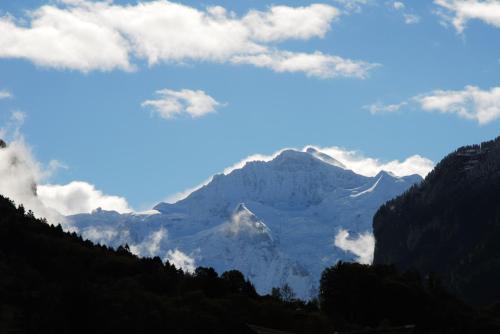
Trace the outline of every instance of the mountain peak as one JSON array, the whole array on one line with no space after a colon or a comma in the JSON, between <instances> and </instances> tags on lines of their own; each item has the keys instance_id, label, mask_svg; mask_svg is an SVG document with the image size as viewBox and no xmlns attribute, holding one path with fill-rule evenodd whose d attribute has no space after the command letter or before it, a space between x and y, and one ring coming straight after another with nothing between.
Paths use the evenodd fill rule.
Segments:
<instances>
[{"instance_id":1,"label":"mountain peak","mask_svg":"<svg viewBox=\"0 0 500 334\"><path fill-rule=\"evenodd\" d=\"M311 155L305 152L300 151L292 149L288 149L283 151L277 156L269 162L270 166L274 166L274 169L296 171L304 170L308 170L314 166L319 166L324 163L320 160L315 158Z\"/></svg>"},{"instance_id":2,"label":"mountain peak","mask_svg":"<svg viewBox=\"0 0 500 334\"><path fill-rule=\"evenodd\" d=\"M239 203L235 209L234 212L234 214L239 214L245 212L251 213L251 211L246 207L244 203Z\"/></svg>"},{"instance_id":3,"label":"mountain peak","mask_svg":"<svg viewBox=\"0 0 500 334\"><path fill-rule=\"evenodd\" d=\"M317 158L322 161L341 168L346 169L348 168L344 165L344 164L332 157L322 152L311 146L306 149L306 153L307 153Z\"/></svg>"},{"instance_id":4,"label":"mountain peak","mask_svg":"<svg viewBox=\"0 0 500 334\"><path fill-rule=\"evenodd\" d=\"M281 152L273 159L275 160L294 159L307 159L308 157L306 153L304 152L293 149L286 149Z\"/></svg>"},{"instance_id":5,"label":"mountain peak","mask_svg":"<svg viewBox=\"0 0 500 334\"><path fill-rule=\"evenodd\" d=\"M314 153L320 152L318 150L311 146L309 147L307 147L306 152L307 153L312 154L316 154Z\"/></svg>"},{"instance_id":6,"label":"mountain peak","mask_svg":"<svg viewBox=\"0 0 500 334\"><path fill-rule=\"evenodd\" d=\"M398 178L398 176L397 176L393 173L389 171L384 170L380 170L375 177L378 178L385 176L387 176L393 178Z\"/></svg>"},{"instance_id":7,"label":"mountain peak","mask_svg":"<svg viewBox=\"0 0 500 334\"><path fill-rule=\"evenodd\" d=\"M237 204L237 206L231 218L230 231L236 234L240 234L244 233L249 234L263 234L267 235L267 239L272 240L270 236L270 232L269 228L246 207L244 203Z\"/></svg>"},{"instance_id":8,"label":"mountain peak","mask_svg":"<svg viewBox=\"0 0 500 334\"><path fill-rule=\"evenodd\" d=\"M233 221L242 222L247 223L245 224L255 225L255 224L260 222L260 220L256 217L254 213L247 208L244 203L239 203L233 212L232 219Z\"/></svg>"},{"instance_id":9,"label":"mountain peak","mask_svg":"<svg viewBox=\"0 0 500 334\"><path fill-rule=\"evenodd\" d=\"M347 167L339 161L328 155L324 153L319 151L313 147L308 147L306 151L302 151L291 149L287 149L283 151L271 161L274 163L280 165L292 166L296 169L306 168L308 169L312 166L319 166L325 164L346 170L347 170Z\"/></svg>"}]
</instances>

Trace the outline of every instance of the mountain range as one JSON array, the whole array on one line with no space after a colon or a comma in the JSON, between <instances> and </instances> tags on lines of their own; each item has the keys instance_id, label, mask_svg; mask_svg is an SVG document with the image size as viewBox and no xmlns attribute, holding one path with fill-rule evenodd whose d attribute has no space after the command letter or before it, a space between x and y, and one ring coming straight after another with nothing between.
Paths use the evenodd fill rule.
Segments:
<instances>
[{"instance_id":1,"label":"mountain range","mask_svg":"<svg viewBox=\"0 0 500 334\"><path fill-rule=\"evenodd\" d=\"M243 166L228 173L215 175L210 182L175 203L160 203L154 207L155 213L141 214L131 213L125 214L97 209L90 214L79 214L68 217L75 229L85 238L95 242L115 247L128 244L133 252L141 256L158 256L188 271L200 266L214 268L220 273L232 269L239 270L254 283L258 293L269 293L273 287L290 286L298 298L307 299L317 295L319 277L324 269L340 260L370 263L374 241L371 236L372 216L382 204L420 182L422 177L415 175L399 177L383 171L372 177L357 174L326 154L311 147L304 151L285 150L270 161L252 161Z\"/></svg>"},{"instance_id":2,"label":"mountain range","mask_svg":"<svg viewBox=\"0 0 500 334\"><path fill-rule=\"evenodd\" d=\"M499 264L500 143L499 139L461 148L449 155L421 182L415 177L398 178L384 172L372 177L360 176L322 155L312 151L284 151L272 161L250 163L225 175L220 175L182 200L172 204L159 203L154 214L127 214L98 210L90 214L70 217L81 234L64 232L62 225L54 226L0 195L0 333L134 333L138 332L215 333L253 333L277 329L300 333L370 332L461 333L498 333L500 321ZM337 205L328 213L348 212L352 215L391 192L411 184L401 195L382 204L374 216L375 256L373 265L338 261L322 270L317 298L306 302L295 298L288 288L272 289L271 295L259 295L249 279L256 278L261 294L271 287L287 284L295 289L298 297L305 298L318 287L308 282L315 274L312 269L324 250L342 258L368 256L355 247L368 239L366 230L358 240L349 239L348 221L331 220L328 216L314 215L330 203ZM84 238L91 238L114 246L97 245ZM277 188L276 196L267 196L269 187ZM245 274L233 269L225 270L225 266L244 268ZM281 222L271 219L279 213L283 215ZM312 257L298 257L306 249ZM307 230L321 229L322 236ZM272 275L282 274L277 281ZM300 217L296 225L292 217ZM366 227L352 225L362 231ZM359 254L347 254L345 249Z\"/></svg>"}]
</instances>

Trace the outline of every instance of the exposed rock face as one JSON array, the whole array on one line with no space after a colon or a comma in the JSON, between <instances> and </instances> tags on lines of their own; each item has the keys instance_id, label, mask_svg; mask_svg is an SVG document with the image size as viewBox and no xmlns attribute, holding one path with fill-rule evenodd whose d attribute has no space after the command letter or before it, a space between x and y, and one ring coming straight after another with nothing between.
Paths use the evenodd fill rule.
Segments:
<instances>
[{"instance_id":1,"label":"exposed rock face","mask_svg":"<svg viewBox=\"0 0 500 334\"><path fill-rule=\"evenodd\" d=\"M403 195L383 205L375 215L373 225L376 242L374 258L374 264L393 264L402 269L414 268L424 274L434 273L439 275L447 287L467 301L475 303L486 303L500 300L500 137L495 140L472 146L462 147L442 160L423 182L413 187Z\"/></svg>"}]
</instances>

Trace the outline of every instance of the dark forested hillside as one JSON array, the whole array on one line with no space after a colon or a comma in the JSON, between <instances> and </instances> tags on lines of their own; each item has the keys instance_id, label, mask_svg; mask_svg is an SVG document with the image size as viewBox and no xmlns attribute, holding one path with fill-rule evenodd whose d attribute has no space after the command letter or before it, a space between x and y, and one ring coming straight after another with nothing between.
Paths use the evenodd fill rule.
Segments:
<instances>
[{"instance_id":1,"label":"dark forested hillside","mask_svg":"<svg viewBox=\"0 0 500 334\"><path fill-rule=\"evenodd\" d=\"M415 333L474 333L496 328L494 316L499 311L478 312L453 298L431 280L422 281L416 273L399 273L392 267L341 263L324 271L321 283L320 304L313 301L307 303L294 299L293 292L286 287L273 289L273 296L258 296L252 284L239 272L234 270L219 275L211 268L197 268L194 274L188 274L157 258L138 258L130 253L126 246L115 250L83 240L75 234L69 234L38 219L21 207L16 208L10 200L0 196L0 333L214 333L256 333L255 328L264 327L282 330L292 333L332 333L336 331L348 333L354 330L390 328L408 324L415 325Z\"/></svg>"},{"instance_id":2,"label":"dark forested hillside","mask_svg":"<svg viewBox=\"0 0 500 334\"><path fill-rule=\"evenodd\" d=\"M22 207L17 208L7 199L0 196L0 333L215 333L245 333L248 329L247 323L301 333L325 333L331 331L328 322L316 311L309 311L307 304L292 301L285 302L275 298L258 296L253 287L238 271L230 271L219 276L212 268L198 268L194 274L186 274L158 258L140 259L130 253L125 246L116 250L94 245L73 234L64 233L60 227L53 227L25 212Z\"/></svg>"},{"instance_id":3,"label":"dark forested hillside","mask_svg":"<svg viewBox=\"0 0 500 334\"><path fill-rule=\"evenodd\" d=\"M385 204L375 215L373 225L376 242L374 264L393 264L402 269L414 268L425 275L434 273L438 275L448 289L469 302L484 304L500 301L500 137L498 139L477 145L463 147L444 158L420 185L413 187L403 195Z\"/></svg>"},{"instance_id":4,"label":"dark forested hillside","mask_svg":"<svg viewBox=\"0 0 500 334\"><path fill-rule=\"evenodd\" d=\"M500 325L497 319L499 310L491 309L477 309L465 304L455 297L447 292L438 279L432 276L425 278L414 271L399 272L394 266L382 265L365 265L354 263L339 263L323 272L321 280L320 301L322 312L329 317L338 329L346 325L351 328L354 323L358 326L373 328L387 328L376 333L409 333L405 330L400 331L396 328L414 327L411 333L423 333L427 334L436 333L500 333Z\"/></svg>"}]
</instances>

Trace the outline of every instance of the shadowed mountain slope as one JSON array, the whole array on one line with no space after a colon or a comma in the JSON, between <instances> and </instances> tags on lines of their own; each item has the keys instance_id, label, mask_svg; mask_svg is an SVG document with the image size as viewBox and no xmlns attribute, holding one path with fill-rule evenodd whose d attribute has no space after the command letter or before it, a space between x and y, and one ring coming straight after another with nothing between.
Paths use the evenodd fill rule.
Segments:
<instances>
[{"instance_id":1,"label":"shadowed mountain slope","mask_svg":"<svg viewBox=\"0 0 500 334\"><path fill-rule=\"evenodd\" d=\"M476 303L487 303L500 300L500 138L477 145L463 147L444 158L422 183L413 187L403 195L383 205L375 215L373 226L376 242L374 264L393 264L402 269L414 268L424 274L436 273L451 291L468 301Z\"/></svg>"}]
</instances>

